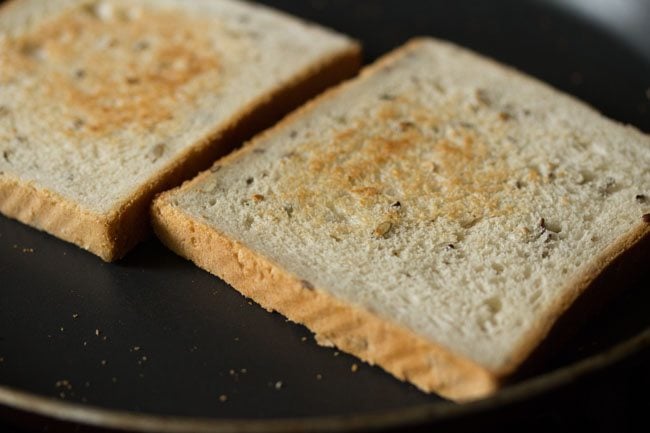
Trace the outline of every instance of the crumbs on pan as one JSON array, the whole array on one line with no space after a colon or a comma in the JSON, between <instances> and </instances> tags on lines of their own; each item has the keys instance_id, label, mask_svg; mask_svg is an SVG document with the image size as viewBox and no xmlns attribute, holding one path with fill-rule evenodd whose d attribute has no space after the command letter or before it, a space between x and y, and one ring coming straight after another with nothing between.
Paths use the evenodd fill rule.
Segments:
<instances>
[{"instance_id":1,"label":"crumbs on pan","mask_svg":"<svg viewBox=\"0 0 650 433\"><path fill-rule=\"evenodd\" d=\"M65 379L63 379L55 382L55 389L60 390L59 395L60 398L65 399L67 395L73 396L75 392L72 392L72 385L69 380Z\"/></svg>"},{"instance_id":2,"label":"crumbs on pan","mask_svg":"<svg viewBox=\"0 0 650 433\"><path fill-rule=\"evenodd\" d=\"M21 251L24 253L34 253L35 251L35 249L30 247L20 247ZM13 249L19 249L19 247L17 244L13 244Z\"/></svg>"}]
</instances>

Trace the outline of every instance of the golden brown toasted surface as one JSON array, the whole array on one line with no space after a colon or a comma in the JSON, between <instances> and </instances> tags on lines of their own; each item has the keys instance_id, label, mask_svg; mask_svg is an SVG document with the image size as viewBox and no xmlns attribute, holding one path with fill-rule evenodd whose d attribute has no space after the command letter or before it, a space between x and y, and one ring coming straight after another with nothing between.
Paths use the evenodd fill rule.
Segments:
<instances>
[{"instance_id":1,"label":"golden brown toasted surface","mask_svg":"<svg viewBox=\"0 0 650 433\"><path fill-rule=\"evenodd\" d=\"M487 126L492 135L489 140L501 140L508 134L507 120L499 119L496 124L479 125L467 122L459 122L452 119L472 118L457 98L449 98L442 107L434 111L407 95L393 96L383 95L370 113L359 113L335 126L331 135L311 138L300 144L284 163L287 174L280 179L278 188L282 200L295 203L302 209L316 208L324 201L344 213L353 212L369 223L377 220L376 206L387 208L384 219L394 225L399 223L402 204L410 207L409 218L420 221L433 220L441 216L462 222L462 226L472 224L483 218L489 218L513 212L513 204L501 202L499 195L511 192L515 185L508 181L518 174L504 161L503 154L513 150L507 146L496 148L490 145L478 127Z\"/></svg>"},{"instance_id":2,"label":"golden brown toasted surface","mask_svg":"<svg viewBox=\"0 0 650 433\"><path fill-rule=\"evenodd\" d=\"M146 131L173 116L178 98L187 103L204 90L206 81L214 91L219 83L219 56L208 36L216 22L177 12L125 6L102 12L92 5L81 8L75 8L62 15L47 21L21 37L0 39L0 82L10 82L28 77L39 96L33 102L56 101L70 110L71 118L67 126L71 134L104 134L118 128L135 127Z\"/></svg>"}]
</instances>

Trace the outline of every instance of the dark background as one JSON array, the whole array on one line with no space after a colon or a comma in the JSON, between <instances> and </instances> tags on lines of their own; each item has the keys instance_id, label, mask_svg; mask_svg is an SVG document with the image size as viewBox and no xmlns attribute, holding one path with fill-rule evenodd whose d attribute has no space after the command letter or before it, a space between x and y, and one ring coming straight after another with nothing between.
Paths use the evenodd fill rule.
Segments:
<instances>
[{"instance_id":1,"label":"dark background","mask_svg":"<svg viewBox=\"0 0 650 433\"><path fill-rule=\"evenodd\" d=\"M442 431L522 429L529 431L639 431L650 408L647 392L650 382L648 345L614 364L582 376L577 368L575 380L564 379L539 391L526 383L551 383L551 373L598 354L650 328L650 274L647 269L613 283L625 292L613 301L561 350L554 350L545 363L506 389L501 395L482 404L446 410L451 405L434 396L428 396L351 357L317 346L309 332L251 304L222 282L166 251L155 239L144 243L120 263L107 265L79 249L0 216L0 384L69 402L144 413L222 419L276 419L342 415L338 428L370 427L359 414L382 416L391 413L408 428L426 430L434 427ZM609 1L624 11L601 7L607 0L582 1L591 8L580 10L581 2L523 1L516 0L486 1L271 0L263 2L341 31L362 40L368 62L416 35L430 35L448 39L514 66L584 100L608 116L650 131L650 2L641 0ZM0 405L0 429L68 430L81 428L47 420ZM326 425L313 418L312 429ZM352 374L351 365L359 363L359 371Z\"/></svg>"}]
</instances>

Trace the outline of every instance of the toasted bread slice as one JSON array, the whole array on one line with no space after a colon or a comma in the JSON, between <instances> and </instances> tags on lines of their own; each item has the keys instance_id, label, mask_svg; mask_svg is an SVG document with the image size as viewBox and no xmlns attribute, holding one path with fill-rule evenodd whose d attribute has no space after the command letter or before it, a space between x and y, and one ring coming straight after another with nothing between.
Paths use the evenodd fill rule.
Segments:
<instances>
[{"instance_id":1,"label":"toasted bread slice","mask_svg":"<svg viewBox=\"0 0 650 433\"><path fill-rule=\"evenodd\" d=\"M182 187L165 193L153 203L154 230L171 249L218 276L260 304L312 329L321 344L333 345L420 387L462 402L492 394L543 339L557 319L613 259L649 234L650 190L650 136L607 119L589 107L527 76L448 43L425 38L413 41L365 70L360 77L326 93Z\"/></svg>"},{"instance_id":2,"label":"toasted bread slice","mask_svg":"<svg viewBox=\"0 0 650 433\"><path fill-rule=\"evenodd\" d=\"M153 194L169 188L205 169L221 154L281 118L283 114L334 83L355 73L360 63L360 46L350 39L267 8L237 1L128 0L14 0L0 9L0 212L74 243L110 261L120 258L149 232L148 210Z\"/></svg>"}]
</instances>

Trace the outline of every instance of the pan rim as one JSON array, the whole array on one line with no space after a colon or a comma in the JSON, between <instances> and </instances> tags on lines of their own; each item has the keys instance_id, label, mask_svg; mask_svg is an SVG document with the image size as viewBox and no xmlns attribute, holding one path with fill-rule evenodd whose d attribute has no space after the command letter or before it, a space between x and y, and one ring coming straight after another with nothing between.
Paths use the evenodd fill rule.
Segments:
<instances>
[{"instance_id":1,"label":"pan rim","mask_svg":"<svg viewBox=\"0 0 650 433\"><path fill-rule=\"evenodd\" d=\"M276 432L369 431L429 423L452 420L465 415L485 413L520 401L544 394L587 376L630 359L650 348L650 327L636 335L606 350L576 362L505 387L492 396L485 399L463 404L456 404L446 401L393 410L379 414L370 412L350 415L313 417L260 419L222 419L199 417L172 416L111 409L61 401L54 398L20 390L0 384L0 408L5 407L11 412L22 412L54 421L90 427L139 432L183 433L188 432L231 432L235 433Z\"/></svg>"}]
</instances>

